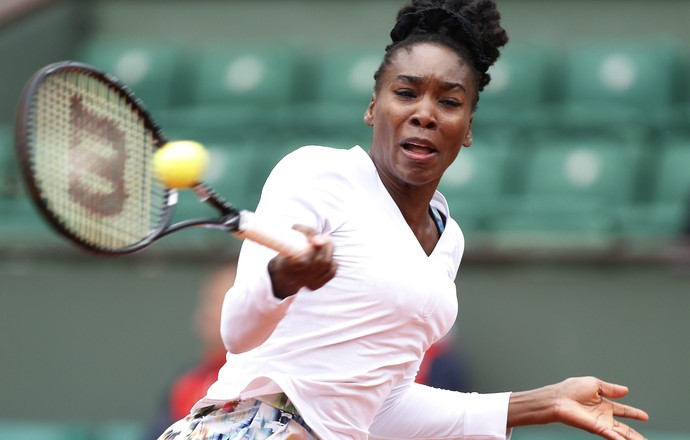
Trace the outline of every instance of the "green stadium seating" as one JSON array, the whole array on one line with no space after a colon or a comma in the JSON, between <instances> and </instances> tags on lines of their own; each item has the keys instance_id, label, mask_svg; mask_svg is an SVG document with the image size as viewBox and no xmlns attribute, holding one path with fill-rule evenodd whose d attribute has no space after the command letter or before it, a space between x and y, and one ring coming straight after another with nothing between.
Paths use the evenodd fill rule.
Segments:
<instances>
[{"instance_id":1,"label":"green stadium seating","mask_svg":"<svg viewBox=\"0 0 690 440\"><path fill-rule=\"evenodd\" d=\"M511 438L513 440L592 440L600 438L599 437L584 431L561 425L550 425L548 426L533 426L519 427L514 429Z\"/></svg>"},{"instance_id":2,"label":"green stadium seating","mask_svg":"<svg viewBox=\"0 0 690 440\"><path fill-rule=\"evenodd\" d=\"M157 118L165 131L173 130L176 136L182 133L199 133L208 138L223 142L236 142L256 139L268 132L273 132L292 120L291 106L304 96L303 84L304 80L302 55L291 48L273 45L264 47L243 46L239 47L208 47L189 59L195 67L189 79L189 104L170 109Z\"/></svg>"},{"instance_id":3,"label":"green stadium seating","mask_svg":"<svg viewBox=\"0 0 690 440\"><path fill-rule=\"evenodd\" d=\"M252 178L255 173L256 161L256 155L261 153L261 147L248 142L240 144L220 143L211 143L207 145L211 158L210 166L205 180L224 197L240 208L254 210L256 206L261 188L252 184Z\"/></svg>"},{"instance_id":4,"label":"green stadium seating","mask_svg":"<svg viewBox=\"0 0 690 440\"><path fill-rule=\"evenodd\" d=\"M669 432L657 431L653 431L648 433L644 432L645 437L651 440L690 440L690 433L686 432L685 433L679 432Z\"/></svg>"},{"instance_id":5,"label":"green stadium seating","mask_svg":"<svg viewBox=\"0 0 690 440\"><path fill-rule=\"evenodd\" d=\"M197 105L219 105L273 106L291 103L297 99L303 91L300 85L303 64L301 55L297 51L273 45L264 47L252 47L243 45L239 47L214 47L203 50L198 56L192 86L192 104Z\"/></svg>"},{"instance_id":6,"label":"green stadium seating","mask_svg":"<svg viewBox=\"0 0 690 440\"><path fill-rule=\"evenodd\" d=\"M0 420L0 438L10 440L90 440L89 431L85 427L75 426L66 423L39 421L9 420Z\"/></svg>"},{"instance_id":7,"label":"green stadium seating","mask_svg":"<svg viewBox=\"0 0 690 440\"><path fill-rule=\"evenodd\" d=\"M373 50L369 47L340 47L318 56L316 69L317 74L314 100L326 103L350 103L367 107L374 88L374 75L382 60L382 52L378 50Z\"/></svg>"},{"instance_id":8,"label":"green stadium seating","mask_svg":"<svg viewBox=\"0 0 690 440\"><path fill-rule=\"evenodd\" d=\"M560 123L567 126L574 125L644 124L653 125L664 124L671 118L679 85L680 57L678 50L672 42L647 40L622 42L610 41L585 41L575 44L565 52L563 70L563 105L559 112Z\"/></svg>"},{"instance_id":9,"label":"green stadium seating","mask_svg":"<svg viewBox=\"0 0 690 440\"><path fill-rule=\"evenodd\" d=\"M186 87L178 87L185 77L184 53L180 48L171 44L139 39L135 40L126 40L99 39L86 42L77 55L77 60L93 65L113 75L123 82L143 101L145 106L151 110L155 117L161 112L185 99L184 94Z\"/></svg>"},{"instance_id":10,"label":"green stadium seating","mask_svg":"<svg viewBox=\"0 0 690 440\"><path fill-rule=\"evenodd\" d=\"M0 127L0 241L1 247L23 247L33 243L47 247L58 240L31 201L19 170L19 164L15 152L13 132L9 127Z\"/></svg>"},{"instance_id":11,"label":"green stadium seating","mask_svg":"<svg viewBox=\"0 0 690 440\"><path fill-rule=\"evenodd\" d=\"M543 44L519 44L507 46L496 63L489 70L492 79L488 86L481 93L478 109L475 118L475 126L543 127L549 125L551 114L546 110L546 106L554 97L554 57L551 50Z\"/></svg>"},{"instance_id":12,"label":"green stadium seating","mask_svg":"<svg viewBox=\"0 0 690 440\"><path fill-rule=\"evenodd\" d=\"M348 135L357 140L352 143L364 142L360 138L368 133L369 128L363 123L363 115L371 99L374 87L374 75L382 60L382 52L368 47L341 47L314 57L314 85L310 103L301 109L300 115L301 121L295 121L290 130L304 128L306 132L315 132L331 135Z\"/></svg>"},{"instance_id":13,"label":"green stadium seating","mask_svg":"<svg viewBox=\"0 0 690 440\"><path fill-rule=\"evenodd\" d=\"M622 207L620 211L620 219L623 236L628 239L651 239L665 237L671 239L677 239L690 220L690 135L686 134L669 135L662 144L650 153L649 167L651 168L648 195L638 203Z\"/></svg>"},{"instance_id":14,"label":"green stadium seating","mask_svg":"<svg viewBox=\"0 0 690 440\"><path fill-rule=\"evenodd\" d=\"M690 196L690 135L685 135L672 137L666 140L665 144L660 150L660 165L657 172L657 177L653 195L653 201L659 203L678 203L683 204L687 203Z\"/></svg>"},{"instance_id":15,"label":"green stadium seating","mask_svg":"<svg viewBox=\"0 0 690 440\"><path fill-rule=\"evenodd\" d=\"M582 134L570 137L548 136L541 140L535 147L531 161L532 168L526 171L526 193L542 198L550 203L555 200L563 200L567 205L581 199L595 199L607 204L625 201L634 197L636 175L641 149L640 145L628 143L627 139L613 135Z\"/></svg>"},{"instance_id":16,"label":"green stadium seating","mask_svg":"<svg viewBox=\"0 0 690 440\"><path fill-rule=\"evenodd\" d=\"M514 429L512 435L512 440L589 440L602 439L598 436L587 432L563 425L547 425L545 426L533 426L519 427ZM648 440L690 440L690 433L672 432L667 432L655 430L650 432L642 429L642 433Z\"/></svg>"},{"instance_id":17,"label":"green stadium seating","mask_svg":"<svg viewBox=\"0 0 690 440\"><path fill-rule=\"evenodd\" d=\"M0 197L17 193L16 187L17 185L17 161L15 157L13 139L13 132L9 126L0 126Z\"/></svg>"},{"instance_id":18,"label":"green stadium seating","mask_svg":"<svg viewBox=\"0 0 690 440\"><path fill-rule=\"evenodd\" d=\"M145 427L143 423L131 421L109 421L96 425L92 431L93 433L89 440L145 440Z\"/></svg>"},{"instance_id":19,"label":"green stadium seating","mask_svg":"<svg viewBox=\"0 0 690 440\"><path fill-rule=\"evenodd\" d=\"M615 239L617 210L633 201L637 195L637 185L640 169L641 147L633 141L635 137L632 133L590 133L585 134L544 136L524 152L528 160L524 163L523 176L524 180L521 192L505 202L502 212L494 218L493 224L499 242L508 245L558 246L566 243L587 246L609 245Z\"/></svg>"},{"instance_id":20,"label":"green stadium seating","mask_svg":"<svg viewBox=\"0 0 690 440\"><path fill-rule=\"evenodd\" d=\"M31 205L26 195L18 167L13 140L13 133L9 127L1 127L0 133L0 242L7 243L9 239L14 241L21 238L23 231L27 236L32 232L34 227L39 224L38 214Z\"/></svg>"},{"instance_id":21,"label":"green stadium seating","mask_svg":"<svg viewBox=\"0 0 690 440\"><path fill-rule=\"evenodd\" d=\"M454 162L446 171L439 185L439 190L447 199L453 217L460 225L465 232L472 231L479 231L488 229L488 223L497 213L507 192L510 180L510 158L515 146L511 145L507 137L496 135L487 135L476 138L470 148L463 148Z\"/></svg>"},{"instance_id":22,"label":"green stadium seating","mask_svg":"<svg viewBox=\"0 0 690 440\"><path fill-rule=\"evenodd\" d=\"M255 173L256 161L255 155L259 150L255 145L247 143L224 143L216 141L210 141L204 143L210 156L209 166L203 181L209 185L217 194L239 209L254 210L258 201L260 190L254 183L252 178ZM204 230L203 228L190 228L181 232L173 234L166 238L165 243L156 244L158 248L171 250L178 249L207 249L213 246L229 247L235 244L230 236L225 240L219 238L220 232ZM208 203L202 202L192 189L180 189L178 193L178 202L176 206L173 221L175 222L193 219L217 219L221 214Z\"/></svg>"}]
</instances>

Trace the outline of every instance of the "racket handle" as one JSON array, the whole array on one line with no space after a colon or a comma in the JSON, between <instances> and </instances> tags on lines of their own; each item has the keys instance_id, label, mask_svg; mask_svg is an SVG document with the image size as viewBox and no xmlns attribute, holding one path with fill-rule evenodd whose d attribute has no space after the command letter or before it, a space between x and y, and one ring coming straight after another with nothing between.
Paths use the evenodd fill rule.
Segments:
<instances>
[{"instance_id":1,"label":"racket handle","mask_svg":"<svg viewBox=\"0 0 690 440\"><path fill-rule=\"evenodd\" d=\"M258 218L253 212L247 211L241 211L238 230L234 233L237 237L253 241L270 248L285 256L294 256L304 251L310 246L307 237L302 233L294 229L268 222L263 219Z\"/></svg>"}]
</instances>

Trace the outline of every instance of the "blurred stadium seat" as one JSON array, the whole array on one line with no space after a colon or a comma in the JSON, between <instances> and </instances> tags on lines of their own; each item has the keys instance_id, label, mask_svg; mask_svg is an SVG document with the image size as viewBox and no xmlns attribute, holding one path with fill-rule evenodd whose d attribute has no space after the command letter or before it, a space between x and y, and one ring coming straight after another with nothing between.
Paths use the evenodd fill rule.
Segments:
<instances>
[{"instance_id":1,"label":"blurred stadium seat","mask_svg":"<svg viewBox=\"0 0 690 440\"><path fill-rule=\"evenodd\" d=\"M205 180L221 195L239 208L253 210L256 206L260 189L252 186L251 178L255 172L256 154L262 154L261 148L252 143L222 143L208 143L207 146L211 159Z\"/></svg>"},{"instance_id":2,"label":"blurred stadium seat","mask_svg":"<svg viewBox=\"0 0 690 440\"><path fill-rule=\"evenodd\" d=\"M645 40L620 42L610 41L583 41L573 45L564 53L563 74L563 104L557 122L565 126L598 126L614 124L630 124L665 125L674 117L672 113L680 85L681 55L675 44L669 41Z\"/></svg>"},{"instance_id":3,"label":"blurred stadium seat","mask_svg":"<svg viewBox=\"0 0 690 440\"><path fill-rule=\"evenodd\" d=\"M381 50L374 50L370 47L346 47L337 49L321 54L317 59L315 100L324 104L338 105L353 104L366 107L372 95L374 87L374 75L382 60Z\"/></svg>"},{"instance_id":4,"label":"blurred stadium seat","mask_svg":"<svg viewBox=\"0 0 690 440\"><path fill-rule=\"evenodd\" d=\"M96 425L92 431L93 433L89 440L145 440L145 426L141 423L129 421L115 421L113 420Z\"/></svg>"},{"instance_id":5,"label":"blurred stadium seat","mask_svg":"<svg viewBox=\"0 0 690 440\"><path fill-rule=\"evenodd\" d=\"M623 236L628 239L639 239L664 237L672 239L679 237L685 224L690 218L690 135L677 133L668 135L662 143L649 153L650 158L646 162L649 168L646 197L638 203L622 207L620 211L620 219Z\"/></svg>"},{"instance_id":6,"label":"blurred stadium seat","mask_svg":"<svg viewBox=\"0 0 690 440\"><path fill-rule=\"evenodd\" d=\"M190 138L185 133L203 133L205 137L213 137L216 141L229 142L255 138L284 124L284 114L291 114L288 108L304 96L303 56L297 51L290 48L273 45L264 47L243 46L239 47L209 47L192 56L189 61L194 65L188 86L190 93L187 105L177 107L159 117L162 127L167 131L174 131L175 135Z\"/></svg>"},{"instance_id":7,"label":"blurred stadium seat","mask_svg":"<svg viewBox=\"0 0 690 440\"><path fill-rule=\"evenodd\" d=\"M553 440L557 439L562 440L593 440L601 437L599 437L584 431L558 425L550 425L548 426L526 426L515 428L511 437L514 440Z\"/></svg>"},{"instance_id":8,"label":"blurred stadium seat","mask_svg":"<svg viewBox=\"0 0 690 440\"><path fill-rule=\"evenodd\" d=\"M87 42L81 49L78 54L77 60L94 66L114 76L127 85L152 113L156 117L159 112L179 103L186 88L177 86L184 80L185 57L183 52L180 48L170 44L141 39L129 40L96 39Z\"/></svg>"},{"instance_id":9,"label":"blurred stadium seat","mask_svg":"<svg viewBox=\"0 0 690 440\"><path fill-rule=\"evenodd\" d=\"M349 138L352 145L369 141L369 128L363 121L363 117L372 95L374 87L374 75L381 61L381 52L367 47L341 47L313 57L313 88L310 102L298 109L299 113L288 128L294 136L295 132L311 134L316 133L330 137Z\"/></svg>"},{"instance_id":10,"label":"blurred stadium seat","mask_svg":"<svg viewBox=\"0 0 690 440\"><path fill-rule=\"evenodd\" d=\"M517 44L507 46L494 66L490 68L491 81L482 93L475 119L476 126L527 127L543 127L549 124L551 116L545 105L554 99L555 74L553 53L551 49L542 44Z\"/></svg>"},{"instance_id":11,"label":"blurred stadium seat","mask_svg":"<svg viewBox=\"0 0 690 440\"><path fill-rule=\"evenodd\" d=\"M557 132L552 135L543 134L524 154L523 185L519 193L506 202L500 215L496 216L493 223L499 242L504 245L554 246L571 245L597 246L609 244L615 238L617 209L630 203L636 198L640 171L641 141L633 132L591 132L567 135Z\"/></svg>"},{"instance_id":12,"label":"blurred stadium seat","mask_svg":"<svg viewBox=\"0 0 690 440\"><path fill-rule=\"evenodd\" d=\"M73 426L65 423L37 421L31 421L9 420L0 420L0 439L7 440L91 440L89 436L89 430L85 427Z\"/></svg>"},{"instance_id":13,"label":"blurred stadium seat","mask_svg":"<svg viewBox=\"0 0 690 440\"><path fill-rule=\"evenodd\" d=\"M210 141L204 144L210 156L209 166L203 180L220 196L239 209L255 210L258 201L260 189L254 181L258 165L256 155L261 153L262 148L248 142L230 142ZM202 228L188 228L182 232L171 235L157 244L157 248L169 250L210 249L214 247L221 247L228 248L236 244L233 238L219 239L219 234L224 234L217 231L209 231ZM193 190L187 189L178 190L178 202L175 207L174 222L196 219L216 219L220 217L220 213L209 204L200 200Z\"/></svg>"},{"instance_id":14,"label":"blurred stadium seat","mask_svg":"<svg viewBox=\"0 0 690 440\"><path fill-rule=\"evenodd\" d=\"M446 198L449 204L452 216L456 219L465 232L486 230L491 219L498 214L498 210L506 196L511 178L511 172L509 160L512 154L516 153L516 145L511 145L509 137L497 135L485 135L474 139L473 145L469 148L463 148L454 162L445 173L439 185L439 190Z\"/></svg>"},{"instance_id":15,"label":"blurred stadium seat","mask_svg":"<svg viewBox=\"0 0 690 440\"><path fill-rule=\"evenodd\" d=\"M650 440L690 440L690 434L688 433L674 432L655 431L648 433L644 433L646 438Z\"/></svg>"},{"instance_id":16,"label":"blurred stadium seat","mask_svg":"<svg viewBox=\"0 0 690 440\"><path fill-rule=\"evenodd\" d=\"M546 426L529 426L514 428L512 436L512 440L591 440L600 439L601 437L584 431L561 425L550 425ZM690 440L690 434L658 431L648 432L643 430L642 433L648 440Z\"/></svg>"},{"instance_id":17,"label":"blurred stadium seat","mask_svg":"<svg viewBox=\"0 0 690 440\"><path fill-rule=\"evenodd\" d=\"M17 178L18 174L17 169L18 164L14 153L13 132L9 126L0 126L0 197L6 197L10 195L16 194Z\"/></svg>"},{"instance_id":18,"label":"blurred stadium seat","mask_svg":"<svg viewBox=\"0 0 690 440\"><path fill-rule=\"evenodd\" d=\"M19 170L19 162L15 154L14 133L9 127L0 127L0 246L5 248L18 246L22 247L32 244L37 244L42 247L46 247L60 240L51 231L31 201Z\"/></svg>"},{"instance_id":19,"label":"blurred stadium seat","mask_svg":"<svg viewBox=\"0 0 690 440\"><path fill-rule=\"evenodd\" d=\"M15 153L13 131L8 127L0 127L0 220L0 242L7 244L9 241L18 242L29 238L35 231L43 228L38 214L31 204L26 193L19 171L19 165Z\"/></svg>"},{"instance_id":20,"label":"blurred stadium seat","mask_svg":"<svg viewBox=\"0 0 690 440\"><path fill-rule=\"evenodd\" d=\"M302 93L300 84L302 63L301 54L287 47L278 47L274 45L263 47L244 46L238 47L214 47L203 50L197 57L198 63L194 74L192 103L201 106L218 104L223 105L278 105L291 103Z\"/></svg>"}]
</instances>

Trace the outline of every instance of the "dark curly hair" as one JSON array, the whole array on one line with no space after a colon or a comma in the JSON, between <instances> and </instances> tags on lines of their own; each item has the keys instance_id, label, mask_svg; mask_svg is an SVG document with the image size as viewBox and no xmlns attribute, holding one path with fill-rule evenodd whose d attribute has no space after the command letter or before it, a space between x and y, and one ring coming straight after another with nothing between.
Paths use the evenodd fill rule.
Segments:
<instances>
[{"instance_id":1,"label":"dark curly hair","mask_svg":"<svg viewBox=\"0 0 690 440\"><path fill-rule=\"evenodd\" d=\"M388 46L382 62L374 76L376 82L375 89L379 88L379 80L393 57L399 50L427 42L440 44L451 49L462 59L470 63L473 67L477 93L474 102L475 108L479 98L479 93L492 80L487 70L499 58L500 50L508 41L507 33L500 25L500 15L493 0L413 0L410 4L401 8L398 12L395 25L390 33L392 41Z\"/></svg>"}]
</instances>

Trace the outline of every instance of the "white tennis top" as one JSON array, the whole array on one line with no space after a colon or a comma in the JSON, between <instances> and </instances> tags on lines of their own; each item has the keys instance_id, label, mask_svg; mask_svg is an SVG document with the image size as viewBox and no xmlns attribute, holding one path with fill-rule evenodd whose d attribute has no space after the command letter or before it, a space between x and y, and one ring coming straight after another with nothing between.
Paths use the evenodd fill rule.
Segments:
<instances>
[{"instance_id":1,"label":"white tennis top","mask_svg":"<svg viewBox=\"0 0 690 440\"><path fill-rule=\"evenodd\" d=\"M285 392L317 435L323 439L505 439L509 393L481 394L438 390L413 382L424 351L452 327L458 307L454 280L464 247L464 238L457 223L451 219L445 199L437 192L431 203L449 218L445 229L431 256L427 256L383 185L368 154L358 146L348 150L311 146L299 149L281 161L266 182L256 214L278 218L286 224L303 224L331 237L339 266L337 276L316 292L305 289L282 301L273 296L266 264L276 253L255 243L245 242L240 254L237 277L223 304L221 332L229 352L226 365L200 405L237 398Z\"/></svg>"}]
</instances>

